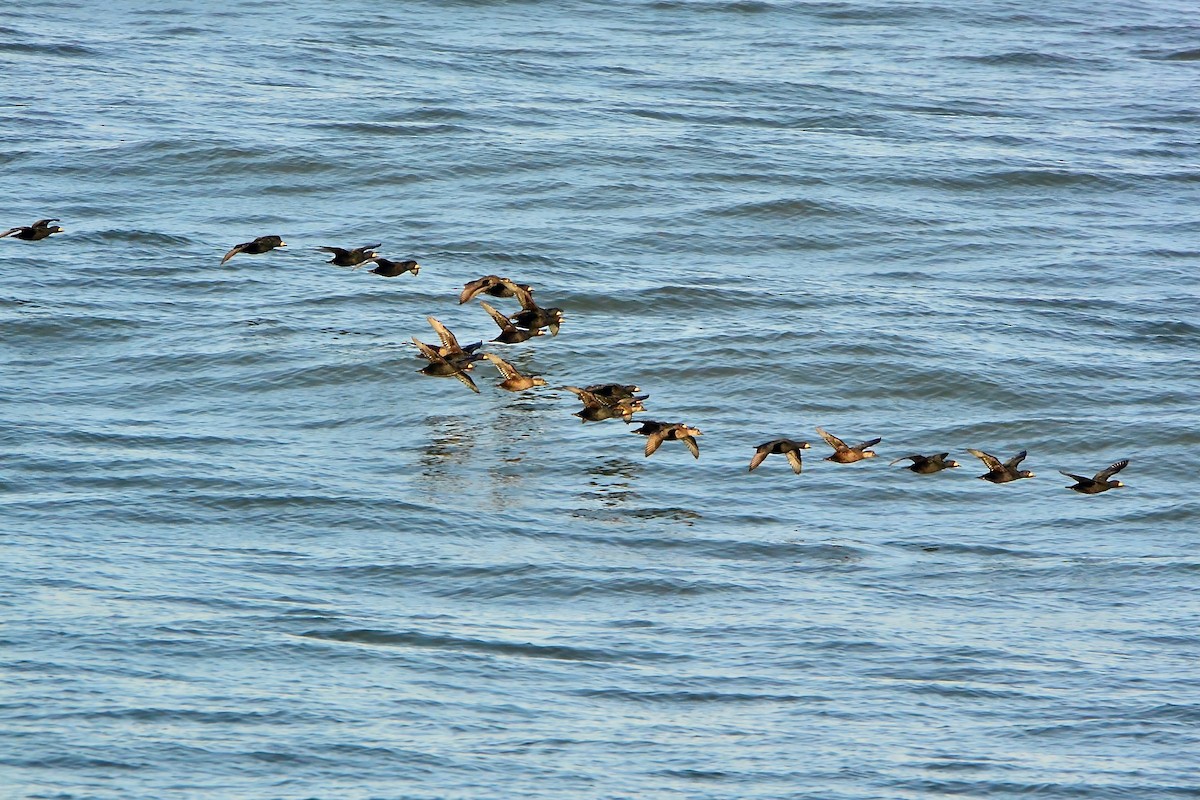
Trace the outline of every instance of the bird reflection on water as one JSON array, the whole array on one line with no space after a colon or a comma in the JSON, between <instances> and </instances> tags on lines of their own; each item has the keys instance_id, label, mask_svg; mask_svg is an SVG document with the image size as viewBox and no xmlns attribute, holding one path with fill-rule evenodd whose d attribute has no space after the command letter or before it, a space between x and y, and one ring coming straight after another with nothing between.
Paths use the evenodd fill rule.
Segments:
<instances>
[{"instance_id":1,"label":"bird reflection on water","mask_svg":"<svg viewBox=\"0 0 1200 800\"><path fill-rule=\"evenodd\" d=\"M579 497L585 501L596 501L609 508L619 507L636 500L640 499L640 495L634 488L634 483L645 469L642 462L621 457L607 459L588 468L587 472L589 476L588 485L595 488L580 492Z\"/></svg>"},{"instance_id":2,"label":"bird reflection on water","mask_svg":"<svg viewBox=\"0 0 1200 800\"><path fill-rule=\"evenodd\" d=\"M421 452L418 462L418 472L421 482L429 483L429 495L443 494L459 484L466 476L477 441L477 431L467 418L450 415L428 415L421 422L429 429L429 437Z\"/></svg>"}]
</instances>

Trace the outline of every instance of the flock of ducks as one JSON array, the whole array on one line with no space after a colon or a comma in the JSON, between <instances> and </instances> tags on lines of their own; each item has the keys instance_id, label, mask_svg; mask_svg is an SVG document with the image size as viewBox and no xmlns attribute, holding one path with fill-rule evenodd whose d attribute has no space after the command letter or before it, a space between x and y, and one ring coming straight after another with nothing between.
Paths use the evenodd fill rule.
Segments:
<instances>
[{"instance_id":1,"label":"flock of ducks","mask_svg":"<svg viewBox=\"0 0 1200 800\"><path fill-rule=\"evenodd\" d=\"M482 294L494 298L516 298L522 309L507 316L485 301L479 303L500 329L492 343L517 344L547 333L557 336L564 318L562 308L541 306L533 299L534 288L494 274L465 283L458 301L461 306ZM461 346L453 332L431 315L426 318L441 344L434 347L412 336L413 344L428 364L418 371L431 377L454 377L477 394L480 390L469 373L480 360L493 364L502 379L496 386L515 393L548 384L542 377L524 374L497 354L480 352L484 341ZM635 414L646 411L643 402L650 397L634 385L607 383L583 387L563 386L581 401L583 408L574 414L585 423L620 418L628 425ZM375 264L370 272L389 278L408 273L419 274L420 265L414 260L393 261L378 255L378 243L349 249L327 246L316 248L331 255L330 264L357 269L367 264ZM632 432L646 437L645 456L652 456L665 442L680 441L696 459L701 454L696 438L703 433L693 425L639 419L640 426ZM998 484L1035 477L1033 472L1018 467L1028 454L1023 450L1005 461L979 449L966 451L981 460L988 471L978 478ZM796 475L803 471L801 451L811 449L809 442L780 437L757 446L748 468L754 472L770 454L784 455ZM816 432L834 451L824 460L847 465L878 456L871 448L883 440L877 437L852 446L817 426ZM1128 459L1119 460L1090 477L1059 471L1076 482L1068 488L1083 494L1095 494L1126 485L1112 477L1128 465ZM944 452L931 455L911 454L892 460L891 465L907 460L910 472L926 475L961 466ZM287 245L280 236L268 235L235 245L220 259L222 265L239 254L259 255ZM13 227L0 235L35 242L62 231L57 219L41 219L28 226Z\"/></svg>"}]
</instances>

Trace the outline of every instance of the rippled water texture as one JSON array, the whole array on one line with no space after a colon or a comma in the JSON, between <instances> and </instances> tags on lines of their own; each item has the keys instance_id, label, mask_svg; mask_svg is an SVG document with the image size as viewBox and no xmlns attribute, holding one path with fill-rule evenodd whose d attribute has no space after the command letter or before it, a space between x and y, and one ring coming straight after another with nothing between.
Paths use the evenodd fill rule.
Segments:
<instances>
[{"instance_id":1,"label":"rippled water texture","mask_svg":"<svg viewBox=\"0 0 1200 800\"><path fill-rule=\"evenodd\" d=\"M36 243L0 238L0 796L18 798L760 798L1188 798L1200 787L1198 469L1200 21L1193 3L754 1L89 3L43 6L20 0L0 20L0 229L58 216L67 232ZM455 304L461 285L484 274L509 275L567 314L560 336L491 349L550 385L518 396L497 390L491 365L474 370L481 392L421 375L411 337L435 341L424 317L434 314L469 343L497 332L477 303ZM581 425L564 385L633 382L650 395L644 417L700 426L700 459L669 441L652 458L620 420ZM423 269L392 279L331 266L316 246L372 244ZM992 486L967 448L1027 456L1036 479ZM1122 457L1127 487L1091 497L1068 492L1058 470L1090 474ZM753 446L781 435L813 441L800 476L778 454L748 473ZM834 465L814 426L855 442L881 436L877 460ZM964 468L924 477L887 463L902 455L946 451ZM231 245L278 233L288 248L217 263Z\"/></svg>"}]
</instances>

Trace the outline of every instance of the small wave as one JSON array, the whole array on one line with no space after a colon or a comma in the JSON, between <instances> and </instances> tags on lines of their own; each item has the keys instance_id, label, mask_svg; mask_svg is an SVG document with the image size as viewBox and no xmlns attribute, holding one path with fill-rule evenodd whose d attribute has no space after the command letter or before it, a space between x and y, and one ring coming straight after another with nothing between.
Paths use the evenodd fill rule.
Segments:
<instances>
[{"instance_id":1,"label":"small wave","mask_svg":"<svg viewBox=\"0 0 1200 800\"><path fill-rule=\"evenodd\" d=\"M1173 61L1200 61L1200 48L1178 51L1162 56L1162 60Z\"/></svg>"},{"instance_id":2,"label":"small wave","mask_svg":"<svg viewBox=\"0 0 1200 800\"><path fill-rule=\"evenodd\" d=\"M0 53L26 53L41 56L55 56L71 58L97 56L97 52L83 45L58 43L52 44L45 44L21 42L0 42Z\"/></svg>"},{"instance_id":3,"label":"small wave","mask_svg":"<svg viewBox=\"0 0 1200 800\"><path fill-rule=\"evenodd\" d=\"M984 189L997 190L1008 188L1042 187L1123 188L1128 182L1119 176L1061 168L1044 168L989 171L950 176L944 175L915 175L898 179L916 186L934 186L951 189L970 190Z\"/></svg>"},{"instance_id":4,"label":"small wave","mask_svg":"<svg viewBox=\"0 0 1200 800\"><path fill-rule=\"evenodd\" d=\"M588 576L584 577L539 574L535 577L446 587L436 594L451 597L473 597L494 599L504 597L539 598L543 597L572 598L613 595L646 595L663 597L696 596L729 591L729 585L694 580L636 577L621 578Z\"/></svg>"},{"instance_id":5,"label":"small wave","mask_svg":"<svg viewBox=\"0 0 1200 800\"><path fill-rule=\"evenodd\" d=\"M1141 336L1160 337L1169 339L1178 337L1193 339L1200 335L1200 326L1180 320L1161 320L1157 321L1135 322L1132 327L1134 332Z\"/></svg>"},{"instance_id":6,"label":"small wave","mask_svg":"<svg viewBox=\"0 0 1200 800\"><path fill-rule=\"evenodd\" d=\"M756 0L727 0L715 2L698 2L694 0L659 0L651 3L649 7L656 10L671 11L685 11L695 13L729 13L758 14L773 11L778 7L773 3Z\"/></svg>"},{"instance_id":7,"label":"small wave","mask_svg":"<svg viewBox=\"0 0 1200 800\"><path fill-rule=\"evenodd\" d=\"M102 242L126 242L140 244L146 244L170 248L191 245L195 241L189 237L154 231L111 229L88 234L87 239L97 239Z\"/></svg>"},{"instance_id":8,"label":"small wave","mask_svg":"<svg viewBox=\"0 0 1200 800\"><path fill-rule=\"evenodd\" d=\"M1034 782L1002 781L989 776L976 780L897 779L888 783L893 794L926 798L942 797L1037 797L1049 800L1094 800L1098 798L1148 797L1161 798L1177 794L1168 787L1134 777L1124 784L1106 775L1103 781L1072 780L1068 783L1046 780ZM1190 792L1178 795L1184 797L1195 796Z\"/></svg>"},{"instance_id":9,"label":"small wave","mask_svg":"<svg viewBox=\"0 0 1200 800\"><path fill-rule=\"evenodd\" d=\"M210 35L213 31L209 29L183 25L185 26L174 26L165 28L160 31L161 35L176 37L184 37Z\"/></svg>"},{"instance_id":10,"label":"small wave","mask_svg":"<svg viewBox=\"0 0 1200 800\"><path fill-rule=\"evenodd\" d=\"M654 651L618 651L603 649L485 640L415 632L394 632L366 629L350 630L312 630L299 635L309 638L358 644L468 651L473 653L569 661L606 662L685 660L684 656L676 656Z\"/></svg>"},{"instance_id":11,"label":"small wave","mask_svg":"<svg viewBox=\"0 0 1200 800\"><path fill-rule=\"evenodd\" d=\"M1099 59L1026 51L1016 51L1007 53L980 55L958 56L951 57L955 60L992 66L1068 67L1075 69L1081 64L1096 63Z\"/></svg>"},{"instance_id":12,"label":"small wave","mask_svg":"<svg viewBox=\"0 0 1200 800\"><path fill-rule=\"evenodd\" d=\"M226 447L246 444L248 440L240 438L230 438L204 434L132 434L115 431L67 430L53 437L67 443L110 445L123 448L169 449L174 448L183 448L189 450L201 447Z\"/></svg>"},{"instance_id":13,"label":"small wave","mask_svg":"<svg viewBox=\"0 0 1200 800\"><path fill-rule=\"evenodd\" d=\"M475 133L474 129L464 126L444 123L408 124L394 124L359 122L337 123L313 123L310 127L320 129L327 129L345 133L378 136L447 136L455 134Z\"/></svg>"},{"instance_id":14,"label":"small wave","mask_svg":"<svg viewBox=\"0 0 1200 800\"><path fill-rule=\"evenodd\" d=\"M111 317L85 316L72 314L52 317L43 315L19 317L5 323L5 340L9 343L23 339L39 341L91 341L102 332L106 341L111 342L133 338L142 325L136 320Z\"/></svg>"},{"instance_id":15,"label":"small wave","mask_svg":"<svg viewBox=\"0 0 1200 800\"><path fill-rule=\"evenodd\" d=\"M70 755L57 755L39 758L0 757L0 764L28 768L48 768L55 770L141 770L147 765L124 761L118 761L109 759L95 758L77 754ZM73 797L73 795L56 794L54 798Z\"/></svg>"},{"instance_id":16,"label":"small wave","mask_svg":"<svg viewBox=\"0 0 1200 800\"><path fill-rule=\"evenodd\" d=\"M306 719L319 719L318 715L312 715L290 711L264 711L242 710L234 711L155 708L126 708L94 711L76 711L44 715L45 719L122 720L130 720L138 722L194 722L204 724L285 723Z\"/></svg>"},{"instance_id":17,"label":"small wave","mask_svg":"<svg viewBox=\"0 0 1200 800\"><path fill-rule=\"evenodd\" d=\"M843 216L850 210L839 208L834 204L796 198L741 203L720 207L706 212L718 216L725 216L737 218L744 217L778 218L783 219L824 216Z\"/></svg>"},{"instance_id":18,"label":"small wave","mask_svg":"<svg viewBox=\"0 0 1200 800\"><path fill-rule=\"evenodd\" d=\"M641 691L621 689L581 689L569 691L571 695L597 699L611 699L650 704L669 704L673 705L695 703L715 704L780 703L829 702L831 698L820 696L764 694L741 692L699 691L676 690L672 691Z\"/></svg>"}]
</instances>

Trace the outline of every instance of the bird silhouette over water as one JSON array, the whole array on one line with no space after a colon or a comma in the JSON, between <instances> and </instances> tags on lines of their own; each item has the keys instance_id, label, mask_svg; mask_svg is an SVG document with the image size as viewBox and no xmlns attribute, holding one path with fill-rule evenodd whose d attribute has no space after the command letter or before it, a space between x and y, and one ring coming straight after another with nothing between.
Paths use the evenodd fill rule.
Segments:
<instances>
[{"instance_id":1,"label":"bird silhouette over water","mask_svg":"<svg viewBox=\"0 0 1200 800\"><path fill-rule=\"evenodd\" d=\"M514 295L522 305L522 310L510 316L510 320L517 326L529 329L549 328L552 336L557 336L564 317L562 309L556 307L544 308L538 306L534 300L530 288L513 283Z\"/></svg>"},{"instance_id":2,"label":"bird silhouette over water","mask_svg":"<svg viewBox=\"0 0 1200 800\"><path fill-rule=\"evenodd\" d=\"M867 458L874 458L878 454L868 448L880 442L881 438L872 439L851 447L842 440L817 426L816 430L823 440L833 448L835 452L823 460L839 463L854 463Z\"/></svg>"},{"instance_id":3,"label":"bird silhouette over water","mask_svg":"<svg viewBox=\"0 0 1200 800\"><path fill-rule=\"evenodd\" d=\"M59 233L65 231L61 226L49 224L60 221L56 218L38 220L28 226L20 226L11 228L0 234L0 239L11 235L14 238L26 241L35 241L43 239L55 233Z\"/></svg>"},{"instance_id":4,"label":"bird silhouette over water","mask_svg":"<svg viewBox=\"0 0 1200 800\"><path fill-rule=\"evenodd\" d=\"M524 375L511 364L498 356L490 353L483 356L496 367L504 378L497 386L512 392L523 391L536 386L546 386L546 381L541 377Z\"/></svg>"},{"instance_id":5,"label":"bird silhouette over water","mask_svg":"<svg viewBox=\"0 0 1200 800\"><path fill-rule=\"evenodd\" d=\"M510 344L519 343L543 334L540 329L531 330L517 327L508 318L486 302L480 302L481 305L501 330L500 334L491 341Z\"/></svg>"},{"instance_id":6,"label":"bird silhouette over water","mask_svg":"<svg viewBox=\"0 0 1200 800\"><path fill-rule=\"evenodd\" d=\"M475 393L480 391L470 376L465 372L464 368L439 354L436 349L424 343L414 336L412 340L420 352L430 363L419 371L426 375L437 377L455 377Z\"/></svg>"},{"instance_id":7,"label":"bird silhouette over water","mask_svg":"<svg viewBox=\"0 0 1200 800\"><path fill-rule=\"evenodd\" d=\"M221 264L223 264L238 254L262 254L279 247L286 247L286 243L278 236L272 235L258 237L251 241L236 245L227 252L221 260Z\"/></svg>"},{"instance_id":8,"label":"bird silhouette over water","mask_svg":"<svg viewBox=\"0 0 1200 800\"><path fill-rule=\"evenodd\" d=\"M632 398L640 392L640 387L633 385L625 385L613 383L591 385L584 387L584 391L588 392L605 402L610 401L614 402L623 398ZM641 399L647 399L650 395L643 395Z\"/></svg>"},{"instance_id":9,"label":"bird silhouette over water","mask_svg":"<svg viewBox=\"0 0 1200 800\"><path fill-rule=\"evenodd\" d=\"M427 315L427 321L438 336L442 346L437 348L437 354L453 362L458 362L465 369L470 369L473 361L480 360L483 356L475 352L482 346L482 340L465 346L460 345L455 335L442 323L434 317Z\"/></svg>"},{"instance_id":10,"label":"bird silhouette over water","mask_svg":"<svg viewBox=\"0 0 1200 800\"><path fill-rule=\"evenodd\" d=\"M1020 479L1036 477L1033 472L1026 470L1017 470L1018 465L1027 457L1027 452L1023 450L1002 464L995 456L976 449L968 449L967 452L979 458L990 471L977 477L993 483L1005 483Z\"/></svg>"},{"instance_id":11,"label":"bird silhouette over water","mask_svg":"<svg viewBox=\"0 0 1200 800\"><path fill-rule=\"evenodd\" d=\"M417 275L421 269L418 262L414 260L394 261L378 256L373 256L365 261L375 263L376 267L368 271L390 279L408 272Z\"/></svg>"},{"instance_id":12,"label":"bird silhouette over water","mask_svg":"<svg viewBox=\"0 0 1200 800\"><path fill-rule=\"evenodd\" d=\"M650 457L665 441L681 441L697 460L699 456L699 447L694 437L702 435L700 430L682 423L667 423L647 420L642 422L640 427L632 432L648 437L645 447L645 456Z\"/></svg>"},{"instance_id":13,"label":"bird silhouette over water","mask_svg":"<svg viewBox=\"0 0 1200 800\"><path fill-rule=\"evenodd\" d=\"M507 278L494 275L487 275L465 284L459 298L459 305L468 302L480 293L485 293L490 296L504 298L513 297L519 289L532 292L531 287L521 284L517 284Z\"/></svg>"},{"instance_id":14,"label":"bird silhouette over water","mask_svg":"<svg viewBox=\"0 0 1200 800\"><path fill-rule=\"evenodd\" d=\"M1070 478L1076 482L1074 485L1066 487L1080 493L1087 494L1096 494L1106 491L1111 488L1122 488L1126 485L1119 480L1109 480L1112 476L1124 469L1129 463L1129 459L1122 459L1097 473L1091 478L1070 473L1060 470L1061 474Z\"/></svg>"},{"instance_id":15,"label":"bird silhouette over water","mask_svg":"<svg viewBox=\"0 0 1200 800\"><path fill-rule=\"evenodd\" d=\"M627 423L631 421L633 414L645 410L642 402L650 395L608 396L596 394L588 390L566 385L564 389L573 393L583 402L584 408L580 411L575 413L583 422L594 421L601 421L621 416Z\"/></svg>"},{"instance_id":16,"label":"bird silhouette over water","mask_svg":"<svg viewBox=\"0 0 1200 800\"><path fill-rule=\"evenodd\" d=\"M798 474L802 472L801 450L810 449L811 445L807 441L799 442L785 438L780 438L762 444L757 447L755 453L750 462L749 471L753 471L771 454L784 454L789 462L794 473Z\"/></svg>"},{"instance_id":17,"label":"bird silhouette over water","mask_svg":"<svg viewBox=\"0 0 1200 800\"><path fill-rule=\"evenodd\" d=\"M382 245L378 243L371 245L367 245L351 249L346 249L333 246L321 246L316 249L330 253L333 257L327 263L345 267L357 267L376 256L374 250Z\"/></svg>"},{"instance_id":18,"label":"bird silhouette over water","mask_svg":"<svg viewBox=\"0 0 1200 800\"><path fill-rule=\"evenodd\" d=\"M915 473L922 474L932 474L948 468L956 468L961 466L957 461L947 460L948 452L927 456L915 454L898 458L890 462L890 466L905 460L912 460L911 464L905 468Z\"/></svg>"}]
</instances>

